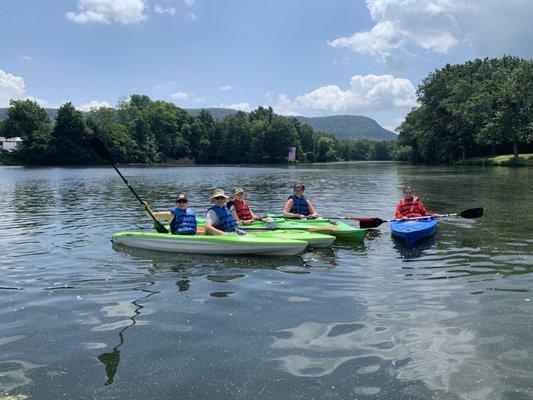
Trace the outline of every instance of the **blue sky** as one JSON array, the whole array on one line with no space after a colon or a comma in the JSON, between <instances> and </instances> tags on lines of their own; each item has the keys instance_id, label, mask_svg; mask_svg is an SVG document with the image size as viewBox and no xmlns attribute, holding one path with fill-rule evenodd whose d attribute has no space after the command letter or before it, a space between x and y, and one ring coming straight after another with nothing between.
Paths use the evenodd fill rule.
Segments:
<instances>
[{"instance_id":1,"label":"blue sky","mask_svg":"<svg viewBox=\"0 0 533 400\"><path fill-rule=\"evenodd\" d=\"M48 107L56 107L69 100L82 110L103 105L115 105L118 100L134 93L146 94L155 99L171 101L184 108L229 107L248 111L260 105L273 106L277 112L288 115L318 116L340 114L365 115L375 119L386 128L394 129L416 103L415 87L431 72L449 63L460 63L476 57L489 57L510 54L531 59L533 55L533 0L359 0L272 0L266 1L238 0L1 0L0 9L0 107L6 107L10 99L31 98Z\"/></svg>"}]
</instances>

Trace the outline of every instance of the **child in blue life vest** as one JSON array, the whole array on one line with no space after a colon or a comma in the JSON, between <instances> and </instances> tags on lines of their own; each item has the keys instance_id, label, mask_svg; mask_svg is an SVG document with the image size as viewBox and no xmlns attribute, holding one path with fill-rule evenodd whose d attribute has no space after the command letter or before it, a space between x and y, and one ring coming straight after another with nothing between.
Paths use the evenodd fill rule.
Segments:
<instances>
[{"instance_id":1,"label":"child in blue life vest","mask_svg":"<svg viewBox=\"0 0 533 400\"><path fill-rule=\"evenodd\" d=\"M246 232L240 229L236 221L230 212L226 204L228 198L222 189L215 189L211 197L211 203L214 205L208 209L205 218L205 225L206 231L214 235L225 236L232 232L236 232L240 235L246 234Z\"/></svg>"},{"instance_id":2,"label":"child in blue life vest","mask_svg":"<svg viewBox=\"0 0 533 400\"><path fill-rule=\"evenodd\" d=\"M158 212L151 211L157 219L164 219L170 222L170 229L172 234L185 235L192 235L196 234L197 228L197 224L194 211L188 207L188 197L184 194L179 194L176 198L176 207L171 208L170 211ZM151 208L145 201L143 207L146 210Z\"/></svg>"},{"instance_id":3,"label":"child in blue life vest","mask_svg":"<svg viewBox=\"0 0 533 400\"><path fill-rule=\"evenodd\" d=\"M313 219L317 218L318 214L311 203L304 195L305 186L301 183L296 183L293 188L294 193L290 195L284 207L283 214L285 218Z\"/></svg>"}]
</instances>

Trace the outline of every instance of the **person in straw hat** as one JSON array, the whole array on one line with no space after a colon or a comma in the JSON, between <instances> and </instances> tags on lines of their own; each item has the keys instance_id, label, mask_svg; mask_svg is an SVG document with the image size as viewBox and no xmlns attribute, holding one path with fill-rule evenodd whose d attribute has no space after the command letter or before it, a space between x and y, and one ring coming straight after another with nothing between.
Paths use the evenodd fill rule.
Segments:
<instances>
[{"instance_id":1,"label":"person in straw hat","mask_svg":"<svg viewBox=\"0 0 533 400\"><path fill-rule=\"evenodd\" d=\"M205 227L207 232L216 235L227 235L232 232L235 232L241 235L247 234L239 228L237 223L227 207L226 204L228 198L222 189L215 189L210 199L210 200L213 205L207 211L205 219Z\"/></svg>"},{"instance_id":2,"label":"person in straw hat","mask_svg":"<svg viewBox=\"0 0 533 400\"><path fill-rule=\"evenodd\" d=\"M244 198L244 190L239 187L234 190L235 197L228 201L227 206L230 212L236 221L240 224L248 224L263 218L253 213L249 206L248 202Z\"/></svg>"}]
</instances>

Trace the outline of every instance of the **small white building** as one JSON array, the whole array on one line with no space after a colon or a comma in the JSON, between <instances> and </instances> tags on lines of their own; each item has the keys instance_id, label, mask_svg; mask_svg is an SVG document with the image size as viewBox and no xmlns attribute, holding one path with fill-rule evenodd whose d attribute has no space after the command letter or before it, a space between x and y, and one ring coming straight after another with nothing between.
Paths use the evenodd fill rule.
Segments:
<instances>
[{"instance_id":1,"label":"small white building","mask_svg":"<svg viewBox=\"0 0 533 400\"><path fill-rule=\"evenodd\" d=\"M23 140L19 137L10 138L0 137L0 151L6 151L11 152L15 150L22 141Z\"/></svg>"}]
</instances>

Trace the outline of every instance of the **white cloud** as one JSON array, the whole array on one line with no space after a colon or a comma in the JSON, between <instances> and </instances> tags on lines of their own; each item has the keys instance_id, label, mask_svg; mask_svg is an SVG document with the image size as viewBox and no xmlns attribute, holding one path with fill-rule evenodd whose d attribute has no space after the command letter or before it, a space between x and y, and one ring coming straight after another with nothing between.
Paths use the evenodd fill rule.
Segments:
<instances>
[{"instance_id":1,"label":"white cloud","mask_svg":"<svg viewBox=\"0 0 533 400\"><path fill-rule=\"evenodd\" d=\"M195 5L196 3L196 1L194 0L184 0L184 3L189 7L191 7Z\"/></svg>"},{"instance_id":2,"label":"white cloud","mask_svg":"<svg viewBox=\"0 0 533 400\"><path fill-rule=\"evenodd\" d=\"M9 101L12 99L16 100L20 99L27 98L27 95L25 89L25 84L23 78L21 77L10 74L0 69L0 107L5 107L9 105Z\"/></svg>"},{"instance_id":3,"label":"white cloud","mask_svg":"<svg viewBox=\"0 0 533 400\"><path fill-rule=\"evenodd\" d=\"M191 102L200 103L205 101L205 97L199 97L194 95L194 93L189 93L181 91L177 91L179 92L172 93L170 96L171 98L179 100L183 102Z\"/></svg>"},{"instance_id":4,"label":"white cloud","mask_svg":"<svg viewBox=\"0 0 533 400\"><path fill-rule=\"evenodd\" d=\"M416 105L415 89L410 80L403 78L397 78L391 75L356 75L351 78L348 89L344 90L335 85L326 85L299 96L292 102L284 95L279 95L275 107L286 114L290 112L294 113L300 110L319 110L337 113L341 112L350 113L359 113L363 111L369 111L388 110L398 108L407 108Z\"/></svg>"},{"instance_id":5,"label":"white cloud","mask_svg":"<svg viewBox=\"0 0 533 400\"><path fill-rule=\"evenodd\" d=\"M196 15L194 13L190 12L184 14L184 17L190 20L191 21L196 21L198 19Z\"/></svg>"},{"instance_id":6,"label":"white cloud","mask_svg":"<svg viewBox=\"0 0 533 400\"><path fill-rule=\"evenodd\" d=\"M111 107L109 103L106 101L93 100L88 103L83 104L77 107L78 110L83 111L90 111L93 109L98 109L104 107Z\"/></svg>"},{"instance_id":7,"label":"white cloud","mask_svg":"<svg viewBox=\"0 0 533 400\"><path fill-rule=\"evenodd\" d=\"M338 38L329 42L332 47L347 47L359 53L369 55L385 62L414 48L442 54L448 53L462 43L472 47L477 56L501 55L507 53L528 57L533 56L533 47L531 43L533 36L533 8L530 1L522 0L511 0L504 2L500 0L479 0L475 2L468 0L365 0L375 25L369 30L354 33L352 36Z\"/></svg>"},{"instance_id":8,"label":"white cloud","mask_svg":"<svg viewBox=\"0 0 533 400\"><path fill-rule=\"evenodd\" d=\"M171 94L171 98L187 101L191 98L191 94L185 92L179 91Z\"/></svg>"},{"instance_id":9,"label":"white cloud","mask_svg":"<svg viewBox=\"0 0 533 400\"><path fill-rule=\"evenodd\" d=\"M33 57L32 57L28 55L23 55L19 58L21 58L21 60L28 62L32 62L34 61Z\"/></svg>"},{"instance_id":10,"label":"white cloud","mask_svg":"<svg viewBox=\"0 0 533 400\"><path fill-rule=\"evenodd\" d=\"M359 53L371 55L383 60L390 56L392 50L396 49L403 45L404 41L393 22L389 21L385 21L377 24L369 31L365 31L354 34L350 37L337 38L329 43L332 47L347 47L352 49Z\"/></svg>"},{"instance_id":11,"label":"white cloud","mask_svg":"<svg viewBox=\"0 0 533 400\"><path fill-rule=\"evenodd\" d=\"M65 14L66 18L73 22L82 24L89 23L100 23L109 24L113 22L118 22L126 24L138 23L147 18L144 13L145 5L143 0L78 0L78 13L70 11Z\"/></svg>"},{"instance_id":12,"label":"white cloud","mask_svg":"<svg viewBox=\"0 0 533 400\"><path fill-rule=\"evenodd\" d=\"M296 116L301 114L293 110L299 106L292 101L284 94L280 94L277 98L272 107L276 113L287 116ZM271 97L270 102L274 99Z\"/></svg>"},{"instance_id":13,"label":"white cloud","mask_svg":"<svg viewBox=\"0 0 533 400\"><path fill-rule=\"evenodd\" d=\"M224 85L226 86L221 86L220 85L219 90L224 91L228 91L233 90L233 86L229 85Z\"/></svg>"},{"instance_id":14,"label":"white cloud","mask_svg":"<svg viewBox=\"0 0 533 400\"><path fill-rule=\"evenodd\" d=\"M166 8L161 6L157 4L157 5L154 6L154 11L159 14L165 14L174 15L176 11L177 10L173 7L168 7Z\"/></svg>"},{"instance_id":15,"label":"white cloud","mask_svg":"<svg viewBox=\"0 0 533 400\"><path fill-rule=\"evenodd\" d=\"M223 108L228 108L247 112L251 112L253 109L249 103L245 102L239 102L235 103L228 104L224 103L221 103L217 105L216 105L212 107Z\"/></svg>"},{"instance_id":16,"label":"white cloud","mask_svg":"<svg viewBox=\"0 0 533 400\"><path fill-rule=\"evenodd\" d=\"M21 100L28 99L36 102L43 107L54 107L58 105L49 103L48 101L32 96L26 92L25 84L22 77L10 74L0 69L0 107L9 107L9 100Z\"/></svg>"}]
</instances>

